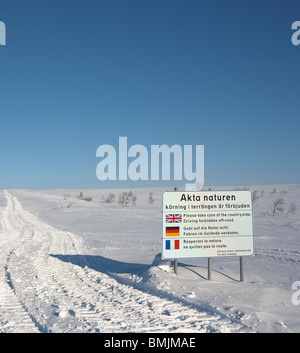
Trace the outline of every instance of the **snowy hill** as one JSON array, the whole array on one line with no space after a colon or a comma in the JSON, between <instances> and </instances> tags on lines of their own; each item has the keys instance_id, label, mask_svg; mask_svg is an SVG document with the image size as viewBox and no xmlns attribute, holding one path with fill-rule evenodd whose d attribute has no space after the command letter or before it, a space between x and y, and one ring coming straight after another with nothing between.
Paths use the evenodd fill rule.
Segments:
<instances>
[{"instance_id":1,"label":"snowy hill","mask_svg":"<svg viewBox=\"0 0 300 353\"><path fill-rule=\"evenodd\" d=\"M300 332L300 305L295 305L300 298L292 284L300 280L300 185L269 185L265 186L250 186L254 196L254 243L255 255L244 259L245 273L245 283L239 282L239 257L212 258L212 281L207 280L207 259L179 259L178 276L173 273L172 261L161 261L161 189L95 190L16 190L0 191L0 332ZM216 187L212 190L235 190L233 187Z\"/></svg>"}]
</instances>

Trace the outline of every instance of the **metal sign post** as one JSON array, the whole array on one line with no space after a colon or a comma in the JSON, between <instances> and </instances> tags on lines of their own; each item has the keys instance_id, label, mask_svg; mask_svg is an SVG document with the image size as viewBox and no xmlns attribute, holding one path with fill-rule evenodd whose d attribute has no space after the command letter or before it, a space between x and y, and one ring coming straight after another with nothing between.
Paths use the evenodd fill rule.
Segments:
<instances>
[{"instance_id":1,"label":"metal sign post","mask_svg":"<svg viewBox=\"0 0 300 353\"><path fill-rule=\"evenodd\" d=\"M208 258L208 280L211 280L211 258Z\"/></svg>"},{"instance_id":2,"label":"metal sign post","mask_svg":"<svg viewBox=\"0 0 300 353\"><path fill-rule=\"evenodd\" d=\"M178 263L177 259L174 259L174 272L176 276L178 273ZM174 191L178 191L178 187L174 187Z\"/></svg>"},{"instance_id":3,"label":"metal sign post","mask_svg":"<svg viewBox=\"0 0 300 353\"><path fill-rule=\"evenodd\" d=\"M177 276L178 270L177 271L178 268L178 264L177 259L174 259L174 272Z\"/></svg>"},{"instance_id":4,"label":"metal sign post","mask_svg":"<svg viewBox=\"0 0 300 353\"><path fill-rule=\"evenodd\" d=\"M240 259L240 281L243 282L244 282L244 267L243 256L241 256Z\"/></svg>"}]
</instances>

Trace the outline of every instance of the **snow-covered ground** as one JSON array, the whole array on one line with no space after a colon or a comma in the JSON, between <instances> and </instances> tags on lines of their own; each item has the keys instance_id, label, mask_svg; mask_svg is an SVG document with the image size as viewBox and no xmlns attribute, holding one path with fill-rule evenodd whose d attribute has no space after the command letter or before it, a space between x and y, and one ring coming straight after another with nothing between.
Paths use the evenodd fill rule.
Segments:
<instances>
[{"instance_id":1,"label":"snow-covered ground","mask_svg":"<svg viewBox=\"0 0 300 353\"><path fill-rule=\"evenodd\" d=\"M173 274L172 261L161 261L161 189L131 189L136 196L136 205L129 204L124 208L117 202L123 190L0 190L0 332L219 332L300 332L300 306L292 302L293 295L300 299L292 285L300 279L300 185L269 185L265 186L248 186L258 197L254 204L254 256L244 258L245 274L245 283L239 282L239 257L212 258L212 281L207 280L207 259L179 259L178 275ZM283 210L272 215L273 202L281 197L284 201ZM104 202L110 192L116 196L113 203ZM216 187L212 190L233 190L233 187ZM90 201L78 198L81 191L84 197L93 197ZM297 209L287 214L293 202ZM149 192L153 193L154 203L149 202Z\"/></svg>"}]
</instances>

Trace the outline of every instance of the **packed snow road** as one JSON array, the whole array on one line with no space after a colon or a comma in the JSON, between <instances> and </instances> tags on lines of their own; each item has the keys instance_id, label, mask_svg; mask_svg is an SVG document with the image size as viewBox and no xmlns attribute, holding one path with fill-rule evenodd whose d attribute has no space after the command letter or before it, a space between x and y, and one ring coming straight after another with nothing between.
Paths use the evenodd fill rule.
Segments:
<instances>
[{"instance_id":1,"label":"packed snow road","mask_svg":"<svg viewBox=\"0 0 300 353\"><path fill-rule=\"evenodd\" d=\"M6 202L1 209L0 234L0 278L2 301L0 299L0 332L175 332L236 332L247 331L242 325L227 318L218 313L209 313L173 300L162 298L122 283L108 274L96 271L85 262L82 266L61 260L61 256L87 254L88 252L81 238L69 232L58 230L39 219L31 213L23 209L17 198L5 191L0 195ZM85 256L78 256L79 261Z\"/></svg>"}]
</instances>

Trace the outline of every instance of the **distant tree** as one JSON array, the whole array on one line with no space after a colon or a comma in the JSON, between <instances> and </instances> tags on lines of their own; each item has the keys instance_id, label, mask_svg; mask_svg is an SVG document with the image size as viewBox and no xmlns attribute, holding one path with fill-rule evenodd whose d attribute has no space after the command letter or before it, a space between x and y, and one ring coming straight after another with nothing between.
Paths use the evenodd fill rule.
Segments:
<instances>
[{"instance_id":1,"label":"distant tree","mask_svg":"<svg viewBox=\"0 0 300 353\"><path fill-rule=\"evenodd\" d=\"M138 196L134 194L133 196L132 194L132 206L136 206L137 197Z\"/></svg>"},{"instance_id":2,"label":"distant tree","mask_svg":"<svg viewBox=\"0 0 300 353\"><path fill-rule=\"evenodd\" d=\"M93 200L92 197L85 197L81 199L87 201L92 201Z\"/></svg>"},{"instance_id":3,"label":"distant tree","mask_svg":"<svg viewBox=\"0 0 300 353\"><path fill-rule=\"evenodd\" d=\"M123 206L121 207L127 207L131 202L132 206L136 206L137 196L131 191L127 192L123 192L123 193L119 195L119 205Z\"/></svg>"},{"instance_id":4,"label":"distant tree","mask_svg":"<svg viewBox=\"0 0 300 353\"><path fill-rule=\"evenodd\" d=\"M126 192L123 192L123 193L119 195L119 206L120 204L123 208L125 205Z\"/></svg>"},{"instance_id":5,"label":"distant tree","mask_svg":"<svg viewBox=\"0 0 300 353\"><path fill-rule=\"evenodd\" d=\"M287 212L286 215L287 216L291 214L295 214L295 213L297 209L296 204L293 202L292 202L289 207Z\"/></svg>"},{"instance_id":6,"label":"distant tree","mask_svg":"<svg viewBox=\"0 0 300 353\"><path fill-rule=\"evenodd\" d=\"M148 201L150 205L154 203L155 199L153 197L153 192L150 192L149 195Z\"/></svg>"},{"instance_id":7,"label":"distant tree","mask_svg":"<svg viewBox=\"0 0 300 353\"><path fill-rule=\"evenodd\" d=\"M253 203L253 206L259 197L257 189L256 191L255 189L252 193L252 205Z\"/></svg>"},{"instance_id":8,"label":"distant tree","mask_svg":"<svg viewBox=\"0 0 300 353\"><path fill-rule=\"evenodd\" d=\"M109 194L105 200L105 203L113 203L115 198L115 194L109 193Z\"/></svg>"},{"instance_id":9,"label":"distant tree","mask_svg":"<svg viewBox=\"0 0 300 353\"><path fill-rule=\"evenodd\" d=\"M284 209L283 204L284 206L284 202L283 198L279 198L277 199L273 202L272 209L272 214L273 218L278 212L283 212Z\"/></svg>"},{"instance_id":10,"label":"distant tree","mask_svg":"<svg viewBox=\"0 0 300 353\"><path fill-rule=\"evenodd\" d=\"M92 201L92 197L85 197L83 196L83 192L80 192L78 196L77 194L77 198L81 199L82 200L88 201Z\"/></svg>"},{"instance_id":11,"label":"distant tree","mask_svg":"<svg viewBox=\"0 0 300 353\"><path fill-rule=\"evenodd\" d=\"M137 196L131 191L129 191L127 195L126 202L127 200L127 203L131 202L132 206L136 206Z\"/></svg>"}]
</instances>

